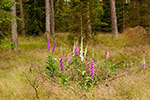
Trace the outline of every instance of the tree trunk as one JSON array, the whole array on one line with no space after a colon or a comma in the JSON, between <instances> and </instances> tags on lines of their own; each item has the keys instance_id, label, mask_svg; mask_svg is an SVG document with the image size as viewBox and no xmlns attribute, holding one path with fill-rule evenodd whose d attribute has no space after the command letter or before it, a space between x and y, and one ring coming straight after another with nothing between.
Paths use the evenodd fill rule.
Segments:
<instances>
[{"instance_id":1,"label":"tree trunk","mask_svg":"<svg viewBox=\"0 0 150 100\"><path fill-rule=\"evenodd\" d=\"M22 35L25 36L25 29L24 31L25 28L24 15L23 11L22 0L19 0L20 6L20 15L22 20L21 23L22 31Z\"/></svg>"},{"instance_id":2,"label":"tree trunk","mask_svg":"<svg viewBox=\"0 0 150 100\"><path fill-rule=\"evenodd\" d=\"M82 14L81 16L81 20L80 18L81 24L81 38L83 35L83 23Z\"/></svg>"},{"instance_id":3,"label":"tree trunk","mask_svg":"<svg viewBox=\"0 0 150 100\"><path fill-rule=\"evenodd\" d=\"M68 1L66 0L66 10L68 7Z\"/></svg>"},{"instance_id":4,"label":"tree trunk","mask_svg":"<svg viewBox=\"0 0 150 100\"><path fill-rule=\"evenodd\" d=\"M97 0L98 6L100 2L100 1L101 0Z\"/></svg>"},{"instance_id":5,"label":"tree trunk","mask_svg":"<svg viewBox=\"0 0 150 100\"><path fill-rule=\"evenodd\" d=\"M45 31L47 35L47 40L49 40L50 32L50 5L49 0L45 0L45 5L46 19L46 30Z\"/></svg>"},{"instance_id":6,"label":"tree trunk","mask_svg":"<svg viewBox=\"0 0 150 100\"><path fill-rule=\"evenodd\" d=\"M111 16L112 28L112 32L115 38L119 37L118 36L118 29L117 25L116 12L115 4L115 0L110 0L110 4L111 12Z\"/></svg>"},{"instance_id":7,"label":"tree trunk","mask_svg":"<svg viewBox=\"0 0 150 100\"><path fill-rule=\"evenodd\" d=\"M140 26L140 5L139 0L136 1L137 11L137 25Z\"/></svg>"},{"instance_id":8,"label":"tree trunk","mask_svg":"<svg viewBox=\"0 0 150 100\"><path fill-rule=\"evenodd\" d=\"M123 15L123 32L126 28L126 24L125 17L125 11L124 0L122 0L123 6L123 13L122 11Z\"/></svg>"},{"instance_id":9,"label":"tree trunk","mask_svg":"<svg viewBox=\"0 0 150 100\"><path fill-rule=\"evenodd\" d=\"M51 22L51 33L54 34L55 32L55 26L54 19L55 21L54 16L54 5L53 0L50 0L51 7L50 5L51 9L51 20L50 18Z\"/></svg>"},{"instance_id":10,"label":"tree trunk","mask_svg":"<svg viewBox=\"0 0 150 100\"><path fill-rule=\"evenodd\" d=\"M58 13L60 9L59 8L59 0L57 0L57 5Z\"/></svg>"},{"instance_id":11,"label":"tree trunk","mask_svg":"<svg viewBox=\"0 0 150 100\"><path fill-rule=\"evenodd\" d=\"M149 21L148 20L149 24L149 28L150 26L150 0L148 2L148 19Z\"/></svg>"},{"instance_id":12,"label":"tree trunk","mask_svg":"<svg viewBox=\"0 0 150 100\"><path fill-rule=\"evenodd\" d=\"M62 0L62 6L63 14L65 12L64 9L64 0Z\"/></svg>"},{"instance_id":13,"label":"tree trunk","mask_svg":"<svg viewBox=\"0 0 150 100\"><path fill-rule=\"evenodd\" d=\"M87 17L88 21L87 22L88 26L88 30L89 34L92 34L92 28L91 23L90 12L90 8L88 3L87 7L88 5L88 12Z\"/></svg>"},{"instance_id":14,"label":"tree trunk","mask_svg":"<svg viewBox=\"0 0 150 100\"><path fill-rule=\"evenodd\" d=\"M17 28L17 22L18 21L14 20L11 22L11 26L12 30L11 28L12 34L12 41L15 45L17 49L18 47L18 41ZM16 5L14 5L11 7L12 11L13 12L11 12L13 16L12 19L15 19L16 17ZM15 0L11 0L14 1L15 3Z\"/></svg>"}]
</instances>

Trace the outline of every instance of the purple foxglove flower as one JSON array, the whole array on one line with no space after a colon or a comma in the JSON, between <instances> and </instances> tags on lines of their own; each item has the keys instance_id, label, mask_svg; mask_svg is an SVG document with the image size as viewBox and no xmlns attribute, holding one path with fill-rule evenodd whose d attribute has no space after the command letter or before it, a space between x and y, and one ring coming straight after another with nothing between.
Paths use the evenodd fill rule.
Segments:
<instances>
[{"instance_id":1,"label":"purple foxglove flower","mask_svg":"<svg viewBox=\"0 0 150 100\"><path fill-rule=\"evenodd\" d=\"M78 43L75 48L74 53L75 55L79 56L79 50Z\"/></svg>"},{"instance_id":2,"label":"purple foxglove flower","mask_svg":"<svg viewBox=\"0 0 150 100\"><path fill-rule=\"evenodd\" d=\"M109 59L109 52L107 52L106 58Z\"/></svg>"},{"instance_id":3,"label":"purple foxglove flower","mask_svg":"<svg viewBox=\"0 0 150 100\"><path fill-rule=\"evenodd\" d=\"M59 62L60 64L60 71L65 71L64 62L62 57L61 57Z\"/></svg>"},{"instance_id":4,"label":"purple foxglove flower","mask_svg":"<svg viewBox=\"0 0 150 100\"><path fill-rule=\"evenodd\" d=\"M113 64L115 62L115 58L113 58Z\"/></svg>"},{"instance_id":5,"label":"purple foxglove flower","mask_svg":"<svg viewBox=\"0 0 150 100\"><path fill-rule=\"evenodd\" d=\"M67 59L68 63L70 63L70 61L72 58L70 54L69 53L67 57L68 61Z\"/></svg>"},{"instance_id":6,"label":"purple foxglove flower","mask_svg":"<svg viewBox=\"0 0 150 100\"><path fill-rule=\"evenodd\" d=\"M146 65L145 61L144 59L141 65L143 67L147 66Z\"/></svg>"},{"instance_id":7,"label":"purple foxglove flower","mask_svg":"<svg viewBox=\"0 0 150 100\"><path fill-rule=\"evenodd\" d=\"M107 49L105 52L105 56L107 56Z\"/></svg>"},{"instance_id":8,"label":"purple foxglove flower","mask_svg":"<svg viewBox=\"0 0 150 100\"><path fill-rule=\"evenodd\" d=\"M106 59L109 59L109 53L106 49L105 53Z\"/></svg>"},{"instance_id":9,"label":"purple foxglove flower","mask_svg":"<svg viewBox=\"0 0 150 100\"><path fill-rule=\"evenodd\" d=\"M54 53L56 45L56 42L55 42L52 49L52 53Z\"/></svg>"},{"instance_id":10,"label":"purple foxglove flower","mask_svg":"<svg viewBox=\"0 0 150 100\"><path fill-rule=\"evenodd\" d=\"M94 57L92 57L91 64L90 73L92 79L94 76Z\"/></svg>"},{"instance_id":11,"label":"purple foxglove flower","mask_svg":"<svg viewBox=\"0 0 150 100\"><path fill-rule=\"evenodd\" d=\"M57 61L57 58L53 58L54 61Z\"/></svg>"},{"instance_id":12,"label":"purple foxglove flower","mask_svg":"<svg viewBox=\"0 0 150 100\"><path fill-rule=\"evenodd\" d=\"M49 52L50 46L50 40L48 38L48 48L47 46L48 50Z\"/></svg>"}]
</instances>

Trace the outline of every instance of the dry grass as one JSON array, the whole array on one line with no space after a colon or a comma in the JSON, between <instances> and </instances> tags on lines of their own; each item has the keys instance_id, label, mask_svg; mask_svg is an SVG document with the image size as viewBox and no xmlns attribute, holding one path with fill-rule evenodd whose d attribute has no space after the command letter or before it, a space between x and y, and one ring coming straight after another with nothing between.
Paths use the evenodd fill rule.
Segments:
<instances>
[{"instance_id":1,"label":"dry grass","mask_svg":"<svg viewBox=\"0 0 150 100\"><path fill-rule=\"evenodd\" d=\"M106 87L105 83L100 83L92 88L90 91L84 90L79 90L75 84L68 86L61 86L52 82L41 76L39 76L37 83L40 84L38 88L38 94L41 100L150 100L150 72L149 74L150 69L148 66L145 68L143 68L139 65L131 64L124 70L119 71L122 72L128 72L125 75L107 83L108 84ZM30 78L33 81L37 75L35 71L31 66L38 66L39 70L43 70L45 65L46 65L47 57L50 53L46 49L47 44L45 36L42 37L19 37L19 46L20 50L13 51L7 48L0 49L0 100L36 100L35 92L27 80L23 72L25 72ZM112 38L111 35L97 35L94 39L89 41L88 56L90 57L94 50L95 53L96 67L98 71L103 65L104 53L107 48L110 52L111 60L114 56L118 62L124 60L136 61L138 64L143 59L143 55L145 55L146 63L149 64L150 54L148 51L150 50L150 46L148 45L143 46L137 45L133 45L127 44L126 39L125 41L121 35L117 40ZM67 41L66 34L57 34L54 37L57 42L57 46L56 51L54 56L59 58L60 52L61 41L62 42L63 48L63 53L65 56L72 51L71 48L72 48ZM52 48L53 42L50 44ZM8 39L5 40L8 41Z\"/></svg>"}]
</instances>

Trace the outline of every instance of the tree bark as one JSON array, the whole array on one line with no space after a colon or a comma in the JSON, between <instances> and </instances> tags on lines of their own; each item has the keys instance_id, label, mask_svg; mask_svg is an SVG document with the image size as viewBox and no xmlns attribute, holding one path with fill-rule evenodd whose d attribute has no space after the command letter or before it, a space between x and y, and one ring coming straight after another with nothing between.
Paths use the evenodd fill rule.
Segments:
<instances>
[{"instance_id":1,"label":"tree bark","mask_svg":"<svg viewBox=\"0 0 150 100\"><path fill-rule=\"evenodd\" d=\"M15 45L17 49L18 47L18 41L17 28L17 21L15 20L16 16L16 5L14 5L11 7L12 11L13 12L11 12L13 16L12 19L13 21L11 23L11 27L12 29L11 28L12 34L12 41ZM11 0L14 1L15 3L15 0Z\"/></svg>"},{"instance_id":2,"label":"tree bark","mask_svg":"<svg viewBox=\"0 0 150 100\"><path fill-rule=\"evenodd\" d=\"M139 0L136 1L137 11L137 24L139 27L140 23L140 5Z\"/></svg>"},{"instance_id":3,"label":"tree bark","mask_svg":"<svg viewBox=\"0 0 150 100\"><path fill-rule=\"evenodd\" d=\"M100 2L100 1L101 0L97 0L98 6Z\"/></svg>"},{"instance_id":4,"label":"tree bark","mask_svg":"<svg viewBox=\"0 0 150 100\"><path fill-rule=\"evenodd\" d=\"M66 10L68 6L68 1L66 0Z\"/></svg>"},{"instance_id":5,"label":"tree bark","mask_svg":"<svg viewBox=\"0 0 150 100\"><path fill-rule=\"evenodd\" d=\"M126 28L126 24L125 17L125 11L124 0L122 0L123 6L123 13L122 11L123 15L123 32Z\"/></svg>"},{"instance_id":6,"label":"tree bark","mask_svg":"<svg viewBox=\"0 0 150 100\"><path fill-rule=\"evenodd\" d=\"M111 16L112 28L112 32L115 38L119 37L118 36L118 29L117 24L116 11L115 4L115 0L110 0L110 4L111 12Z\"/></svg>"},{"instance_id":7,"label":"tree bark","mask_svg":"<svg viewBox=\"0 0 150 100\"><path fill-rule=\"evenodd\" d=\"M150 0L148 2L148 14L149 26L150 28Z\"/></svg>"},{"instance_id":8,"label":"tree bark","mask_svg":"<svg viewBox=\"0 0 150 100\"><path fill-rule=\"evenodd\" d=\"M51 9L51 20L50 18L51 22L51 33L54 34L55 32L55 24L54 19L55 21L54 16L54 5L53 0L50 0L51 7L50 5Z\"/></svg>"},{"instance_id":9,"label":"tree bark","mask_svg":"<svg viewBox=\"0 0 150 100\"><path fill-rule=\"evenodd\" d=\"M88 12L87 16L88 20L87 22L88 26L88 30L89 34L92 34L92 28L91 23L90 12L90 8L88 3L87 7L88 5L87 9L88 7Z\"/></svg>"},{"instance_id":10,"label":"tree bark","mask_svg":"<svg viewBox=\"0 0 150 100\"><path fill-rule=\"evenodd\" d=\"M49 0L45 0L45 5L46 19L46 30L45 31L47 35L47 40L49 40L50 32L50 5Z\"/></svg>"},{"instance_id":11,"label":"tree bark","mask_svg":"<svg viewBox=\"0 0 150 100\"><path fill-rule=\"evenodd\" d=\"M57 0L57 5L58 13L60 9L59 8L59 0Z\"/></svg>"},{"instance_id":12,"label":"tree bark","mask_svg":"<svg viewBox=\"0 0 150 100\"><path fill-rule=\"evenodd\" d=\"M64 0L62 0L62 6L63 14L65 12L64 9Z\"/></svg>"},{"instance_id":13,"label":"tree bark","mask_svg":"<svg viewBox=\"0 0 150 100\"><path fill-rule=\"evenodd\" d=\"M23 11L22 0L19 0L20 6L20 14L22 21L21 20L22 31L22 35L25 36L25 29L24 31L25 28L24 15Z\"/></svg>"}]
</instances>

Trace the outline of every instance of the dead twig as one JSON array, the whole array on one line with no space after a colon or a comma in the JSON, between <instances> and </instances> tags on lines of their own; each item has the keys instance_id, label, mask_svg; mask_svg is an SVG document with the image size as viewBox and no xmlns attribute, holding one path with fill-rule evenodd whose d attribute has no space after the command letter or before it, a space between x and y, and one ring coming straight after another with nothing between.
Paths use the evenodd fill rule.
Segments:
<instances>
[{"instance_id":1,"label":"dead twig","mask_svg":"<svg viewBox=\"0 0 150 100\"><path fill-rule=\"evenodd\" d=\"M40 72L37 65L35 65L32 61L31 66L29 69L33 68L31 67L35 68L35 69L38 74L43 76L49 80L49 79L53 81L59 85L58 81L57 83L58 78L50 71L51 75L52 73L53 75L57 80L56 80L52 78L47 75L43 74L45 73Z\"/></svg>"},{"instance_id":2,"label":"dead twig","mask_svg":"<svg viewBox=\"0 0 150 100\"><path fill-rule=\"evenodd\" d=\"M38 90L39 84L36 85L36 83L38 79L38 77L35 78L33 82L33 84L31 81L28 76L27 76L25 72L23 72L26 78L33 89L34 89L35 93L37 99L40 100L38 93Z\"/></svg>"},{"instance_id":3,"label":"dead twig","mask_svg":"<svg viewBox=\"0 0 150 100\"><path fill-rule=\"evenodd\" d=\"M114 80L127 74L127 72L123 73L122 73L111 78L107 80L107 82L110 81Z\"/></svg>"}]
</instances>

